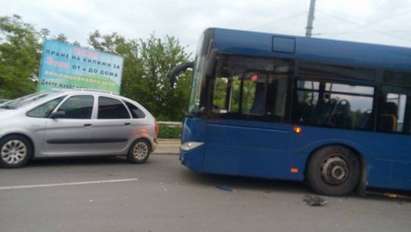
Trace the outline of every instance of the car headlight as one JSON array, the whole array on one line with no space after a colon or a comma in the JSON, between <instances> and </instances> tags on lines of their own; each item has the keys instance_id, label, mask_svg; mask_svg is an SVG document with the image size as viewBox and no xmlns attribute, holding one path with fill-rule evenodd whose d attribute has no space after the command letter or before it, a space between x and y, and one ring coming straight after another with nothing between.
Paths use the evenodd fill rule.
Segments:
<instances>
[{"instance_id":1,"label":"car headlight","mask_svg":"<svg viewBox=\"0 0 411 232\"><path fill-rule=\"evenodd\" d=\"M200 146L204 144L203 142L185 142L187 143L183 143L180 147L181 150L184 151L189 151Z\"/></svg>"}]
</instances>

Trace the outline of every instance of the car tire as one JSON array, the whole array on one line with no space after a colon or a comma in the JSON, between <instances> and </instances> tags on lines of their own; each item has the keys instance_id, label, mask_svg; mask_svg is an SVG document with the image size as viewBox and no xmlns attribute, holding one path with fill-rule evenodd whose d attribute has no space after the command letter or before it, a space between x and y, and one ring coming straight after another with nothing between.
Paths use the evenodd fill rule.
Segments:
<instances>
[{"instance_id":1,"label":"car tire","mask_svg":"<svg viewBox=\"0 0 411 232\"><path fill-rule=\"evenodd\" d=\"M12 135L4 137L0 141L0 167L5 168L16 168L21 167L27 164L33 155L33 147L30 141L26 137L18 135Z\"/></svg>"},{"instance_id":2,"label":"car tire","mask_svg":"<svg viewBox=\"0 0 411 232\"><path fill-rule=\"evenodd\" d=\"M360 170L361 164L359 158L351 150L341 146L328 146L317 151L313 154L309 162L308 167L307 176L308 182L312 189L318 194L334 196L343 196L352 193L359 184L361 172Z\"/></svg>"},{"instance_id":3,"label":"car tire","mask_svg":"<svg viewBox=\"0 0 411 232\"><path fill-rule=\"evenodd\" d=\"M151 153L152 149L151 148L151 144L145 139L138 139L132 144L129 150L127 158L129 162L140 164L145 163L149 157Z\"/></svg>"}]
</instances>

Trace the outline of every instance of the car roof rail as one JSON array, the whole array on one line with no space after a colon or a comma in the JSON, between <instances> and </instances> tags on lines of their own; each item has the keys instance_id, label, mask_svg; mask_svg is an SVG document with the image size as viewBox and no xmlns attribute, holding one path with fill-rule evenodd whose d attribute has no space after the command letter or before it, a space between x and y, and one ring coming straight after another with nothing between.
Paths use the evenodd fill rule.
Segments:
<instances>
[{"instance_id":1,"label":"car roof rail","mask_svg":"<svg viewBox=\"0 0 411 232\"><path fill-rule=\"evenodd\" d=\"M109 94L114 95L116 94L111 91L103 90L99 89L85 88L76 88L78 89L74 89L72 90L85 91L91 91L96 92Z\"/></svg>"},{"instance_id":2,"label":"car roof rail","mask_svg":"<svg viewBox=\"0 0 411 232\"><path fill-rule=\"evenodd\" d=\"M113 95L120 95L118 94L117 94L112 91L103 90L99 89L87 88L74 88L70 89L60 88L51 88L46 91L49 91L61 92L68 91L90 91L98 93L103 93Z\"/></svg>"}]
</instances>

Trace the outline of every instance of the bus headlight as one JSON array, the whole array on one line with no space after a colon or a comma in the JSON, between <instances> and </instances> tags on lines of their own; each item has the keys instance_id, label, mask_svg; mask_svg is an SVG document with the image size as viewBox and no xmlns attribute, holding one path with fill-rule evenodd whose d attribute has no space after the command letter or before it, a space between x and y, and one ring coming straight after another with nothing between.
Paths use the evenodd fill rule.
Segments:
<instances>
[{"instance_id":1,"label":"bus headlight","mask_svg":"<svg viewBox=\"0 0 411 232\"><path fill-rule=\"evenodd\" d=\"M185 142L187 143L183 143L180 147L181 150L184 151L189 151L200 146L204 144L203 142Z\"/></svg>"}]
</instances>

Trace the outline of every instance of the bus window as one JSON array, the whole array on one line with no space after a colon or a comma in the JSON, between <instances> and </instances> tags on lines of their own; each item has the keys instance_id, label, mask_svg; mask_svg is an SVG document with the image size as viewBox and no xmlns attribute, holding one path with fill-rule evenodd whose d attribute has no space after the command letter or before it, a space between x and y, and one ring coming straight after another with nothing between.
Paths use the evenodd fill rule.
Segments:
<instances>
[{"instance_id":1,"label":"bus window","mask_svg":"<svg viewBox=\"0 0 411 232\"><path fill-rule=\"evenodd\" d=\"M288 78L290 71L290 66L288 62L277 60L263 60L265 65L263 66L259 63L255 61L249 60L242 61L242 59L221 59L217 67L216 77L214 81L212 97L212 112L216 114L224 115L225 118L229 117L243 119L259 119L271 121L280 121L285 118L288 83ZM253 63L260 65L253 67Z\"/></svg>"},{"instance_id":2,"label":"bus window","mask_svg":"<svg viewBox=\"0 0 411 232\"><path fill-rule=\"evenodd\" d=\"M410 93L411 85L410 78L411 72L399 72L385 71L383 77L383 81L384 85L382 88L382 93L383 95L379 104L378 131L398 133L402 133L411 134L411 91Z\"/></svg>"},{"instance_id":3,"label":"bus window","mask_svg":"<svg viewBox=\"0 0 411 232\"><path fill-rule=\"evenodd\" d=\"M234 113L239 113L239 101L240 93L239 95L240 87L240 81L238 76L233 76L231 77L220 77L216 78L214 87L213 100L213 107L212 111L217 114Z\"/></svg>"},{"instance_id":4,"label":"bus window","mask_svg":"<svg viewBox=\"0 0 411 232\"><path fill-rule=\"evenodd\" d=\"M267 89L267 76L263 74L252 72L254 73L247 73L243 79L242 98L242 113L249 115L261 116L265 115L266 111Z\"/></svg>"},{"instance_id":5,"label":"bus window","mask_svg":"<svg viewBox=\"0 0 411 232\"><path fill-rule=\"evenodd\" d=\"M411 72L401 72L385 71L383 77L383 83L391 86L410 87L411 87Z\"/></svg>"},{"instance_id":6,"label":"bus window","mask_svg":"<svg viewBox=\"0 0 411 232\"><path fill-rule=\"evenodd\" d=\"M409 110L407 111L408 98L407 95L398 91L393 91L393 88L389 88L389 90L383 89L384 96L383 101L380 105L380 110L378 128L379 131L386 132L409 133L409 120L409 114L410 114Z\"/></svg>"},{"instance_id":7,"label":"bus window","mask_svg":"<svg viewBox=\"0 0 411 232\"><path fill-rule=\"evenodd\" d=\"M284 74L272 74L269 80L271 84L268 86L272 88L272 91L269 91L269 93L272 93L272 96L269 96L268 99L272 99L273 103L272 112L268 112L271 114L276 118L280 120L284 120L286 113L286 100L288 96L287 94L288 88L287 89L288 83L288 75Z\"/></svg>"},{"instance_id":8,"label":"bus window","mask_svg":"<svg viewBox=\"0 0 411 232\"><path fill-rule=\"evenodd\" d=\"M334 128L355 129L372 129L372 113L374 88L367 86L350 85L338 83L330 82L309 81L299 80L297 84L296 110L294 112L294 120L299 123L312 125L325 126Z\"/></svg>"}]
</instances>

